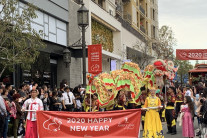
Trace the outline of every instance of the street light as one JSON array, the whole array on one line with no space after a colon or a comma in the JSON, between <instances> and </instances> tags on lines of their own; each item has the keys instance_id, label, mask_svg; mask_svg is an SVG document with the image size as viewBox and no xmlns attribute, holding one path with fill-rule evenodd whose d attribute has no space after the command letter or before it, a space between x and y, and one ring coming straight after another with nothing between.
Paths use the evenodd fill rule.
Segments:
<instances>
[{"instance_id":1,"label":"street light","mask_svg":"<svg viewBox=\"0 0 207 138\"><path fill-rule=\"evenodd\" d=\"M81 28L82 32L82 54L83 58L82 56L83 66L83 87L86 87L86 52L85 37L85 30L86 28L89 24L89 10L85 8L87 7L84 6L84 3L80 4L82 5L77 12L78 24Z\"/></svg>"},{"instance_id":2,"label":"street light","mask_svg":"<svg viewBox=\"0 0 207 138\"><path fill-rule=\"evenodd\" d=\"M69 48L65 48L63 52L63 60L66 65L66 69L67 68L69 63L71 63L71 52L67 49Z\"/></svg>"}]
</instances>

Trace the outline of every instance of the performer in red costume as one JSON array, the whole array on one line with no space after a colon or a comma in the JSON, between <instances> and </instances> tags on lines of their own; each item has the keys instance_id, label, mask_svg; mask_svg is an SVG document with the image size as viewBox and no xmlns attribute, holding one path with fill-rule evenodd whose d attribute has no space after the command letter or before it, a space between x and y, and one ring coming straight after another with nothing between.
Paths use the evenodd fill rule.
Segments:
<instances>
[{"instance_id":1,"label":"performer in red costume","mask_svg":"<svg viewBox=\"0 0 207 138\"><path fill-rule=\"evenodd\" d=\"M43 110L43 105L42 101L38 98L37 97L37 91L38 90L34 89L32 90L31 91L31 98L25 101L23 107L22 111L29 110L31 110L28 113L27 117L26 132L25 138L38 138L37 129L36 112L38 110Z\"/></svg>"}]
</instances>

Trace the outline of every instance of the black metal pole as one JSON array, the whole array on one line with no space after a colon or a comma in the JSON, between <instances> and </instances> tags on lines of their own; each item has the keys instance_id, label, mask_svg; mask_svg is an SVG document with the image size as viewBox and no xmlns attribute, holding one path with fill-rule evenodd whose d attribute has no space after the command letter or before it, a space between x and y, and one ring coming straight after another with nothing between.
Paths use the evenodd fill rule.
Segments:
<instances>
[{"instance_id":1,"label":"black metal pole","mask_svg":"<svg viewBox=\"0 0 207 138\"><path fill-rule=\"evenodd\" d=\"M86 53L85 38L85 26L82 26L82 51L83 53L82 54L83 58L82 56L83 68L83 87L86 88Z\"/></svg>"},{"instance_id":2,"label":"black metal pole","mask_svg":"<svg viewBox=\"0 0 207 138\"><path fill-rule=\"evenodd\" d=\"M70 88L70 80L71 80L70 77L70 63L68 63L69 71L68 72L69 78L68 82L69 82L68 84Z\"/></svg>"}]
</instances>

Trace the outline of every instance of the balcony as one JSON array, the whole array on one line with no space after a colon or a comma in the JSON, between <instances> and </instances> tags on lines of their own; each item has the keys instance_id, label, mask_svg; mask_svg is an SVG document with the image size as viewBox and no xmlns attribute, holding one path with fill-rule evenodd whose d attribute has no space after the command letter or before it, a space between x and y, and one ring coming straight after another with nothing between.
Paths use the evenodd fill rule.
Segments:
<instances>
[{"instance_id":1,"label":"balcony","mask_svg":"<svg viewBox=\"0 0 207 138\"><path fill-rule=\"evenodd\" d=\"M144 34L146 32L144 26L141 25L140 28L140 29Z\"/></svg>"},{"instance_id":2,"label":"balcony","mask_svg":"<svg viewBox=\"0 0 207 138\"><path fill-rule=\"evenodd\" d=\"M132 20L132 16L128 13L126 13L128 12L124 13L124 20L125 20L131 24Z\"/></svg>"},{"instance_id":3,"label":"balcony","mask_svg":"<svg viewBox=\"0 0 207 138\"><path fill-rule=\"evenodd\" d=\"M82 0L74 0L75 3L80 4L82 3Z\"/></svg>"},{"instance_id":4,"label":"balcony","mask_svg":"<svg viewBox=\"0 0 207 138\"><path fill-rule=\"evenodd\" d=\"M117 5L116 9L116 13L120 16L122 16L122 6L121 5Z\"/></svg>"},{"instance_id":5,"label":"balcony","mask_svg":"<svg viewBox=\"0 0 207 138\"><path fill-rule=\"evenodd\" d=\"M125 2L130 2L132 0L122 0L122 2L127 3Z\"/></svg>"},{"instance_id":6,"label":"balcony","mask_svg":"<svg viewBox=\"0 0 207 138\"><path fill-rule=\"evenodd\" d=\"M121 24L123 28L124 28L133 34L138 38L144 42L146 42L146 40L143 34L142 34L131 26L131 24L130 24L121 17L117 17L118 20Z\"/></svg>"},{"instance_id":7,"label":"balcony","mask_svg":"<svg viewBox=\"0 0 207 138\"><path fill-rule=\"evenodd\" d=\"M145 11L143 7L140 5L139 8L141 12L145 15Z\"/></svg>"}]
</instances>

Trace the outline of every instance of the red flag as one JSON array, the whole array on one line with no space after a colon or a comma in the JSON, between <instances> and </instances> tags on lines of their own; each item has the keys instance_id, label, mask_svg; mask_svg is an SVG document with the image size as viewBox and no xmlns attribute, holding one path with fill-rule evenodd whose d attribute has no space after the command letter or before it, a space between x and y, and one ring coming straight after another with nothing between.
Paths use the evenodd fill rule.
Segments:
<instances>
[{"instance_id":1,"label":"red flag","mask_svg":"<svg viewBox=\"0 0 207 138\"><path fill-rule=\"evenodd\" d=\"M207 49L176 49L176 58L179 60L207 60Z\"/></svg>"},{"instance_id":2,"label":"red flag","mask_svg":"<svg viewBox=\"0 0 207 138\"><path fill-rule=\"evenodd\" d=\"M100 45L89 45L88 48L88 72L93 74L96 75L102 72L102 46Z\"/></svg>"},{"instance_id":3,"label":"red flag","mask_svg":"<svg viewBox=\"0 0 207 138\"><path fill-rule=\"evenodd\" d=\"M56 138L54 137L65 138L67 137L72 138L88 137L97 138L133 138L138 138L141 116L141 110L139 109L132 109L130 110L115 111L101 112L65 112L57 111L59 112L51 111L37 111L37 115L38 133L40 138Z\"/></svg>"}]
</instances>

